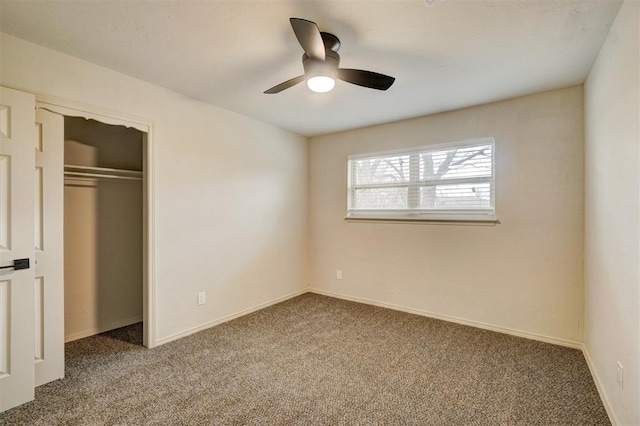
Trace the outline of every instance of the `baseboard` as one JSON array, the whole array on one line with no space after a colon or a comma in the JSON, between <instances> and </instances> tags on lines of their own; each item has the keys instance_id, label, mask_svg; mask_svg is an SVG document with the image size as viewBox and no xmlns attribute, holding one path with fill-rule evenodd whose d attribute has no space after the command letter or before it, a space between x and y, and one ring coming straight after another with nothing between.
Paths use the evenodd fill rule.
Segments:
<instances>
[{"instance_id":1,"label":"baseboard","mask_svg":"<svg viewBox=\"0 0 640 426\"><path fill-rule=\"evenodd\" d=\"M74 333L69 335L65 335L65 343L102 333L115 329L138 323L143 321L143 316L136 316L136 317L115 321L109 323L100 327L94 328L79 332Z\"/></svg>"},{"instance_id":2,"label":"baseboard","mask_svg":"<svg viewBox=\"0 0 640 426\"><path fill-rule=\"evenodd\" d=\"M159 346L181 338L215 326L254 312L276 304L303 294L308 292L308 288L305 288L272 300L223 317L188 329L157 340L155 346Z\"/></svg>"},{"instance_id":3,"label":"baseboard","mask_svg":"<svg viewBox=\"0 0 640 426\"><path fill-rule=\"evenodd\" d=\"M503 327L494 325L436 313L424 310L406 307L399 305L358 297L343 294L310 287L308 291L314 293L351 301L367 304L418 315L450 322L502 333L553 344L578 349L582 349L582 343L580 342L557 338Z\"/></svg>"},{"instance_id":4,"label":"baseboard","mask_svg":"<svg viewBox=\"0 0 640 426\"><path fill-rule=\"evenodd\" d=\"M620 424L612 408L611 404L605 391L601 380L598 374L594 364L587 349L583 343L582 347L582 351L589 369L594 380L595 385L599 394L612 425L613 426L617 426Z\"/></svg>"}]
</instances>

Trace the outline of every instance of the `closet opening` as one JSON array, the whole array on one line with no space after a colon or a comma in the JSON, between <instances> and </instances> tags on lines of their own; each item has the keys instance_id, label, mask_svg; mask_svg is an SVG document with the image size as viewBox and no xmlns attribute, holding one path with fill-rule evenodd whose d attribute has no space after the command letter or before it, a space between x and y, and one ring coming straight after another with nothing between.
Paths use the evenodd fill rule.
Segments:
<instances>
[{"instance_id":1,"label":"closet opening","mask_svg":"<svg viewBox=\"0 0 640 426\"><path fill-rule=\"evenodd\" d=\"M145 183L145 155L147 134L135 128L108 124L82 117L64 116L64 335L67 342L125 327L125 331L111 333L115 339L128 339L130 343L143 344L145 289L145 228L146 224Z\"/></svg>"}]
</instances>

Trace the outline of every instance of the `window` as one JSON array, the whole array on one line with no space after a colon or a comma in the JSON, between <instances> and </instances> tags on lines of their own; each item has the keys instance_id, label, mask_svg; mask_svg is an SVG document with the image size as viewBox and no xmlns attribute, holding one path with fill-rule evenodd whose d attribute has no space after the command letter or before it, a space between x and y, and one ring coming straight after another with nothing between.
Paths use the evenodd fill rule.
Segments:
<instances>
[{"instance_id":1,"label":"window","mask_svg":"<svg viewBox=\"0 0 640 426\"><path fill-rule=\"evenodd\" d=\"M495 222L495 178L494 161L495 145L493 137L441 146L422 147L398 151L349 156L348 161L348 206L347 219L427 220L442 221L486 221Z\"/></svg>"}]
</instances>

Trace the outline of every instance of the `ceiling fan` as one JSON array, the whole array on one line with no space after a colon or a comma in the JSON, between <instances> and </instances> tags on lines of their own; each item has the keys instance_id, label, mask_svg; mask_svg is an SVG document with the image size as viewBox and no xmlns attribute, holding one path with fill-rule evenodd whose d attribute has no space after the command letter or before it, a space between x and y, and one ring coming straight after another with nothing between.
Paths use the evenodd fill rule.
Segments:
<instances>
[{"instance_id":1,"label":"ceiling fan","mask_svg":"<svg viewBox=\"0 0 640 426\"><path fill-rule=\"evenodd\" d=\"M340 57L337 52L341 45L340 41L334 34L320 32L315 22L299 18L290 18L290 23L297 38L304 51L302 61L305 73L277 85L265 91L264 94L276 94L305 80L309 89L316 92L327 92L333 89L336 78L350 83L368 88L380 90L387 90L394 82L396 78L375 72L355 69L339 68Z\"/></svg>"}]
</instances>

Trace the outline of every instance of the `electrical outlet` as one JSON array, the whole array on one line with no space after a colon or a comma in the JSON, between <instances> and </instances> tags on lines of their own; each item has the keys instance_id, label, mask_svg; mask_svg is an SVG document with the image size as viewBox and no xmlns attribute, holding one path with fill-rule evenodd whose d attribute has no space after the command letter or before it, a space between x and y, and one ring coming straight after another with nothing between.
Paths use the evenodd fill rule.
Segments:
<instances>
[{"instance_id":1,"label":"electrical outlet","mask_svg":"<svg viewBox=\"0 0 640 426\"><path fill-rule=\"evenodd\" d=\"M336 277L338 280L342 280L343 279L342 270L337 270L336 273Z\"/></svg>"},{"instance_id":2,"label":"electrical outlet","mask_svg":"<svg viewBox=\"0 0 640 426\"><path fill-rule=\"evenodd\" d=\"M624 368L622 364L618 361L617 364L616 375L616 379L618 384L621 389L623 388L623 376Z\"/></svg>"},{"instance_id":3,"label":"electrical outlet","mask_svg":"<svg viewBox=\"0 0 640 426\"><path fill-rule=\"evenodd\" d=\"M204 305L206 301L206 292L199 292L198 295L197 299L197 303L200 307L200 305Z\"/></svg>"}]
</instances>

